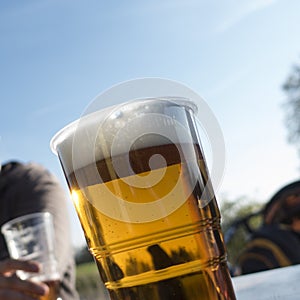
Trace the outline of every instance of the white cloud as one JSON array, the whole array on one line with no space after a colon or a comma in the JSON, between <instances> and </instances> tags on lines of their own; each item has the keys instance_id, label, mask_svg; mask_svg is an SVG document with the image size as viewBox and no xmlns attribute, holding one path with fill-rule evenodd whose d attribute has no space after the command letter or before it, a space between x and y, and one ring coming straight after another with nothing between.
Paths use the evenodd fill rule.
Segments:
<instances>
[{"instance_id":1,"label":"white cloud","mask_svg":"<svg viewBox=\"0 0 300 300\"><path fill-rule=\"evenodd\" d=\"M245 2L235 10L231 10L231 15L223 22L218 26L216 32L218 33L222 33L233 27L246 17L260 10L270 6L274 4L278 1L276 0L250 0L250 1Z\"/></svg>"},{"instance_id":2,"label":"white cloud","mask_svg":"<svg viewBox=\"0 0 300 300\"><path fill-rule=\"evenodd\" d=\"M32 112L30 117L32 117L41 118L59 110L62 108L62 104L56 103L58 104L54 104L46 106L45 106L38 108Z\"/></svg>"},{"instance_id":3,"label":"white cloud","mask_svg":"<svg viewBox=\"0 0 300 300\"><path fill-rule=\"evenodd\" d=\"M215 84L212 88L208 90L206 94L207 94L209 98L212 98L222 94L223 92L232 88L237 85L238 82L244 78L251 72L252 68L250 67L245 68L231 72L219 82Z\"/></svg>"}]
</instances>

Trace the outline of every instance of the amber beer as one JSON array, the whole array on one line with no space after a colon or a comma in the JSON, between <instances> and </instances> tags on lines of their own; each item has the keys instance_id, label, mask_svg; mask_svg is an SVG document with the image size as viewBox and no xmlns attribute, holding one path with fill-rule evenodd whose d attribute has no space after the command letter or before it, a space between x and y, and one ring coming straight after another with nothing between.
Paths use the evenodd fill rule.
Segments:
<instances>
[{"instance_id":1,"label":"amber beer","mask_svg":"<svg viewBox=\"0 0 300 300\"><path fill-rule=\"evenodd\" d=\"M60 299L59 296L59 290L60 284L59 280L51 280L43 282L47 285L49 289L49 293L47 295L43 296L39 296L38 299L41 300L56 300ZM31 295L34 296L36 295Z\"/></svg>"},{"instance_id":2,"label":"amber beer","mask_svg":"<svg viewBox=\"0 0 300 300\"><path fill-rule=\"evenodd\" d=\"M60 284L58 280L54 281L53 279L53 281L49 281L45 282L48 286L49 288L49 292L46 296L40 297L40 299L38 300L57 300L59 295L59 288Z\"/></svg>"},{"instance_id":3,"label":"amber beer","mask_svg":"<svg viewBox=\"0 0 300 300\"><path fill-rule=\"evenodd\" d=\"M155 114L151 119L153 127L158 124L156 128L141 136L135 138L128 152L115 151L113 156L105 156L107 145L112 147L113 143L109 138L115 137L114 131L108 136L97 132L101 138L92 143L97 149L94 163L84 158L86 149L74 141L74 132L64 137L65 144L60 137L60 145L56 145L66 176L72 196L89 248L95 259L101 277L109 291L111 299L123 299L134 300L139 299L152 300L235 299L230 277L227 267L226 256L220 225L220 216L214 194L209 182L205 163L193 124L190 102L183 103L165 102L161 100L146 100L147 112L153 105ZM156 115L162 105L172 108L172 118L178 120L188 129L189 137L180 138L180 131L170 119L166 120ZM72 169L75 157L69 146L80 148L80 163ZM134 110L143 110L145 103L134 102ZM160 129L164 125L171 134L162 136ZM132 113L127 106L121 114L126 120L126 114ZM131 127L126 133L130 135L134 131ZM95 126L95 122L88 122L88 126ZM106 122L100 126L107 126ZM167 108L162 111L166 114Z\"/></svg>"}]
</instances>

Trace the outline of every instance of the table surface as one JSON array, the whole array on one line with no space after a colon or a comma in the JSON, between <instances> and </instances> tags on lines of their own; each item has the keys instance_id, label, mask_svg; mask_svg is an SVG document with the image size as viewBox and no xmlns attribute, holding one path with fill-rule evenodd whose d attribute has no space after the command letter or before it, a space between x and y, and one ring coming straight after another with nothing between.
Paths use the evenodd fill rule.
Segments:
<instances>
[{"instance_id":1,"label":"table surface","mask_svg":"<svg viewBox=\"0 0 300 300\"><path fill-rule=\"evenodd\" d=\"M236 294L237 300L279 300L283 299L286 300L300 300L300 265L295 265L297 266L293 266L255 273L247 275L238 276L233 278L233 284Z\"/></svg>"}]
</instances>

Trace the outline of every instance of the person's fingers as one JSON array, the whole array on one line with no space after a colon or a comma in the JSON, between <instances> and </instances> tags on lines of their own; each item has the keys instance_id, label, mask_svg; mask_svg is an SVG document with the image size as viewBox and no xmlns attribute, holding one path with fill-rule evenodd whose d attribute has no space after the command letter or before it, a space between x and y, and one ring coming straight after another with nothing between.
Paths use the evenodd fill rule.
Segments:
<instances>
[{"instance_id":1,"label":"person's fingers","mask_svg":"<svg viewBox=\"0 0 300 300\"><path fill-rule=\"evenodd\" d=\"M33 296L27 295L18 291L13 290L3 289L0 288L0 299L3 300L36 300L37 298Z\"/></svg>"},{"instance_id":2,"label":"person's fingers","mask_svg":"<svg viewBox=\"0 0 300 300\"><path fill-rule=\"evenodd\" d=\"M0 261L0 273L4 274L8 272L16 271L17 270L21 270L29 272L38 272L40 268L38 263L33 261L27 261L17 260L9 258L10 259L7 259Z\"/></svg>"},{"instance_id":3,"label":"person's fingers","mask_svg":"<svg viewBox=\"0 0 300 300\"><path fill-rule=\"evenodd\" d=\"M10 290L29 294L34 294L43 296L49 292L49 289L47 285L43 283L30 281L31 280L22 280L16 276L0 276L0 291ZM0 299L2 300L1 296Z\"/></svg>"},{"instance_id":4,"label":"person's fingers","mask_svg":"<svg viewBox=\"0 0 300 300\"><path fill-rule=\"evenodd\" d=\"M24 261L12 259L9 258L0 262L0 299L3 300L19 300L17 299L28 300L37 299L37 296L43 296L49 293L49 288L46 284L39 282L35 282L28 280L22 280L15 275L9 276L6 275L13 273L18 270L29 272L37 272L41 269L38 263L33 261Z\"/></svg>"}]
</instances>

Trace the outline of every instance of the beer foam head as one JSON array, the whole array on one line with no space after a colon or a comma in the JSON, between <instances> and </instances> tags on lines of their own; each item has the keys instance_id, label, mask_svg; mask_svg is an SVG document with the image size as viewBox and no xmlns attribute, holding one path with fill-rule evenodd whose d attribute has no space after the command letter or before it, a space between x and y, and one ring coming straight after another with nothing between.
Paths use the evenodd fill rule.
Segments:
<instances>
[{"instance_id":1,"label":"beer foam head","mask_svg":"<svg viewBox=\"0 0 300 300\"><path fill-rule=\"evenodd\" d=\"M58 154L64 166L65 170L68 174L85 166L95 163L96 161L126 153L133 150L172 143L187 143L191 142L188 119L189 111L196 112L197 108L194 103L183 98L175 98L168 97L164 98L149 98L127 102L123 104L110 107L85 115L81 118L67 126L55 135L51 142L52 151Z\"/></svg>"}]
</instances>

